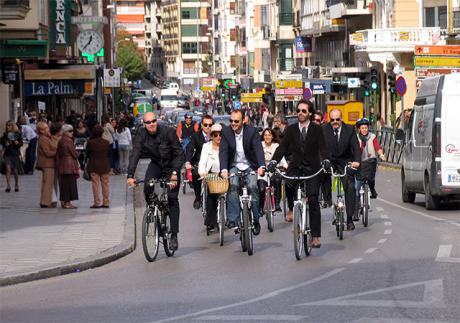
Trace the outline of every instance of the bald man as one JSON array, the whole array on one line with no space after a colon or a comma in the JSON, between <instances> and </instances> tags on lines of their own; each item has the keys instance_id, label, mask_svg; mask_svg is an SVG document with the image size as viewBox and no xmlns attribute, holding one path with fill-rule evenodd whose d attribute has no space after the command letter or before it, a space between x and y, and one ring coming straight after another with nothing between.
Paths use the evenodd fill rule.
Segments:
<instances>
[{"instance_id":1,"label":"bald man","mask_svg":"<svg viewBox=\"0 0 460 323\"><path fill-rule=\"evenodd\" d=\"M133 141L133 149L128 168L128 175L127 184L132 187L135 183L134 175L142 152L142 158L151 158L145 176L145 183L153 178L157 179L166 177L170 178L171 184L168 194L168 201L170 213L171 230L172 234L171 238L170 245L173 250L177 250L178 246L177 235L179 231L179 204L178 199L179 187L178 183L180 170L185 161L185 157L175 132L172 128L158 125L156 115L152 112L146 112L143 117L143 127L139 129ZM144 184L144 192L147 203L151 204L150 198L152 187Z\"/></svg>"}]
</instances>

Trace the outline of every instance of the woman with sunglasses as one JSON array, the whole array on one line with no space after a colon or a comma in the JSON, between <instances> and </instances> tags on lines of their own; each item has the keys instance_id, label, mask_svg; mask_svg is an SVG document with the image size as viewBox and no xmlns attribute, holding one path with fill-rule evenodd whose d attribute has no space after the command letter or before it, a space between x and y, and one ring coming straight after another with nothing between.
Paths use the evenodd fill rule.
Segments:
<instances>
[{"instance_id":1,"label":"woman with sunglasses","mask_svg":"<svg viewBox=\"0 0 460 323\"><path fill-rule=\"evenodd\" d=\"M313 114L312 113L311 120L311 121L317 124L317 125L321 125L323 121L323 114L319 111L318 111Z\"/></svg>"},{"instance_id":2,"label":"woman with sunglasses","mask_svg":"<svg viewBox=\"0 0 460 323\"><path fill-rule=\"evenodd\" d=\"M216 174L220 173L219 151L220 147L222 126L219 124L214 124L211 128L211 141L204 144L201 153L200 160L198 166L198 172L201 178L210 173ZM212 232L217 226L217 203L219 194L208 194L206 208L207 212L205 222L206 228L208 233Z\"/></svg>"}]
</instances>

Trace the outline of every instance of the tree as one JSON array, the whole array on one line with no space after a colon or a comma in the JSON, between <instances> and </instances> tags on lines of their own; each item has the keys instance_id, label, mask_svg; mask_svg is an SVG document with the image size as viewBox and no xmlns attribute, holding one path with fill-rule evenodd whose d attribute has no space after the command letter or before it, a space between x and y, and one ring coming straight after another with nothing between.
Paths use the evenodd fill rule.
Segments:
<instances>
[{"instance_id":1,"label":"tree","mask_svg":"<svg viewBox=\"0 0 460 323\"><path fill-rule=\"evenodd\" d=\"M142 54L138 51L136 43L131 39L127 40L118 40L117 59L117 65L123 69L122 76L126 78L131 81L134 81L142 78L146 71L147 67Z\"/></svg>"}]
</instances>

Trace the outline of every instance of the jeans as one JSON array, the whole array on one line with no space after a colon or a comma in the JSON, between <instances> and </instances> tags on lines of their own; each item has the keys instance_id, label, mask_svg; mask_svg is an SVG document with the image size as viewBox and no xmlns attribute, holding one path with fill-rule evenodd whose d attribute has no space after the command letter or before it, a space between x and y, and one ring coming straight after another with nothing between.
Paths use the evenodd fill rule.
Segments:
<instances>
[{"instance_id":1,"label":"jeans","mask_svg":"<svg viewBox=\"0 0 460 323\"><path fill-rule=\"evenodd\" d=\"M230 178L230 184L228 193L227 198L227 217L229 222L236 222L239 218L240 211L239 188L239 177L235 176ZM253 215L254 221L258 221L260 216L259 207L259 195L257 183L257 174L247 175L247 185L251 199L251 210ZM230 174L236 174L239 170L235 167L230 168ZM250 168L246 171L249 172Z\"/></svg>"},{"instance_id":2,"label":"jeans","mask_svg":"<svg viewBox=\"0 0 460 323\"><path fill-rule=\"evenodd\" d=\"M118 146L119 162L119 169L121 173L126 173L129 162L130 146L128 145L123 145L119 144Z\"/></svg>"}]
</instances>

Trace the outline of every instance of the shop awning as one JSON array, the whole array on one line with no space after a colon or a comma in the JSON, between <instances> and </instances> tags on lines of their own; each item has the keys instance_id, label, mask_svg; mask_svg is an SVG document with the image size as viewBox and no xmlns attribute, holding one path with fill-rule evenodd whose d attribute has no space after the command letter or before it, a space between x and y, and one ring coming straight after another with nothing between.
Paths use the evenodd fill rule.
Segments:
<instances>
[{"instance_id":1,"label":"shop awning","mask_svg":"<svg viewBox=\"0 0 460 323\"><path fill-rule=\"evenodd\" d=\"M48 54L48 41L44 40L18 39L10 39L6 40L0 40L0 58L46 58Z\"/></svg>"}]
</instances>

